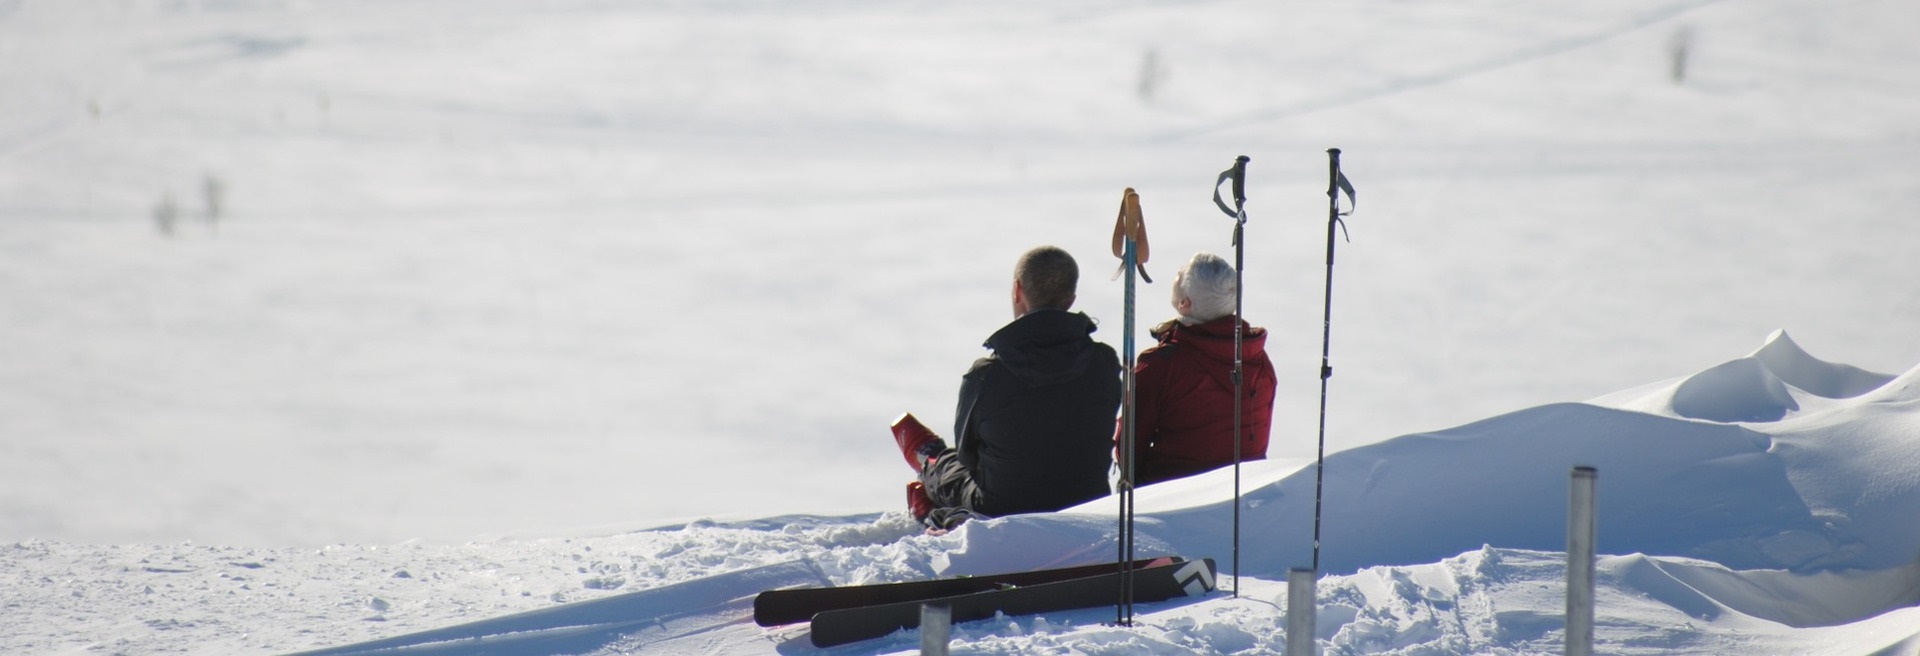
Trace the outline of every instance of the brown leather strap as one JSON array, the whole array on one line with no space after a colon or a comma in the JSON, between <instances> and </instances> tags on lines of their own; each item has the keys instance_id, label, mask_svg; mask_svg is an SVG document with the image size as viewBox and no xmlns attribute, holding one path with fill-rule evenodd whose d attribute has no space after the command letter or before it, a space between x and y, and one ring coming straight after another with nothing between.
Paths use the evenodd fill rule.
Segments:
<instances>
[{"instance_id":1,"label":"brown leather strap","mask_svg":"<svg viewBox=\"0 0 1920 656\"><path fill-rule=\"evenodd\" d=\"M1135 243L1135 265L1143 280L1152 283L1143 266L1149 260L1150 252L1138 193L1130 187L1124 190L1122 201L1116 220L1112 240L1112 252L1115 257L1125 259L1125 242L1130 239Z\"/></svg>"}]
</instances>

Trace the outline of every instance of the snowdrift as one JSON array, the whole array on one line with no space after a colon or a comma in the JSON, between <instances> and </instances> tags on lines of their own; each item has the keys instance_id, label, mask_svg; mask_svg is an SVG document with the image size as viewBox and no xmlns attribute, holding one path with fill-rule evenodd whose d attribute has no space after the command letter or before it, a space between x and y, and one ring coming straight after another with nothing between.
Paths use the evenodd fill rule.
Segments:
<instances>
[{"instance_id":1,"label":"snowdrift","mask_svg":"<svg viewBox=\"0 0 1920 656\"><path fill-rule=\"evenodd\" d=\"M1550 404L1442 431L1411 435L1330 455L1326 464L1322 572L1374 577L1481 551L1482 545L1552 553L1564 547L1568 471L1576 465L1600 470L1599 551L1616 555L1603 570L1617 585L1639 591L1696 618L1729 613L1799 627L1845 624L1920 601L1920 530L1912 519L1920 508L1920 367L1896 377L1817 360L1777 331L1754 353L1687 377L1580 403ZM1245 466L1241 574L1282 581L1287 569L1311 564L1314 472L1309 463L1269 462ZM1046 565L1099 555L1097 546L1111 540L1113 502L1105 499L1057 515L1015 517L977 524L962 533L964 546L945 558L952 574ZM1211 555L1225 562L1231 553L1230 469L1140 491L1142 549L1152 552ZM1421 596L1454 599L1464 584L1455 582Z\"/></svg>"},{"instance_id":2,"label":"snowdrift","mask_svg":"<svg viewBox=\"0 0 1920 656\"><path fill-rule=\"evenodd\" d=\"M1920 531L1909 518L1920 505L1920 419L1914 416L1920 370L1895 378L1816 360L1777 331L1761 350L1683 379L1583 403L1564 403L1532 408L1443 431L1411 435L1330 455L1326 461L1322 571L1347 574L1365 567L1432 562L1486 545L1551 551L1563 547L1568 471L1576 465L1599 469L1601 552L1700 558L1738 569L1834 570L1890 568L1911 563L1920 552ZM1255 463L1242 476L1271 476L1275 467L1293 469L1275 482L1245 489L1242 573L1281 579L1287 569L1311 564L1314 471L1294 464ZM1179 553L1230 554L1230 499L1141 492L1142 534ZM1046 533L1095 531L1084 517L1030 517L1004 520ZM1180 485L1188 489L1231 489L1231 471L1218 471ZM1075 510L1076 514L1105 515L1113 505L1105 500Z\"/></svg>"}]
</instances>

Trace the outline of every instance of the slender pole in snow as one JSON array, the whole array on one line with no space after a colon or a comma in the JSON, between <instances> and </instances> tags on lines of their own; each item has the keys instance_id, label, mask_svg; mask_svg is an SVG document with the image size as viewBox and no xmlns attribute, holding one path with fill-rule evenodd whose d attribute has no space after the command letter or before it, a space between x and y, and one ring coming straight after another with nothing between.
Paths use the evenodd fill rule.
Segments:
<instances>
[{"instance_id":1,"label":"slender pole in snow","mask_svg":"<svg viewBox=\"0 0 1920 656\"><path fill-rule=\"evenodd\" d=\"M1234 584L1233 597L1238 598L1240 569L1241 481L1243 414L1243 336L1244 226L1246 222L1244 184L1245 168L1250 158L1244 155L1237 157L1233 167L1221 173L1214 188L1214 203L1236 221L1231 243L1235 248L1235 268L1236 274L1233 355L1231 378L1233 385L1233 426L1234 500L1232 514L1232 569ZM1220 197L1219 186L1230 180L1235 206L1230 210Z\"/></svg>"},{"instance_id":2,"label":"slender pole in snow","mask_svg":"<svg viewBox=\"0 0 1920 656\"><path fill-rule=\"evenodd\" d=\"M1597 469L1580 465L1572 470L1569 502L1567 586L1565 648L1566 656L1590 656L1592 652L1595 610L1594 576L1596 545L1596 495Z\"/></svg>"},{"instance_id":3,"label":"slender pole in snow","mask_svg":"<svg viewBox=\"0 0 1920 656\"><path fill-rule=\"evenodd\" d=\"M1136 359L1134 338L1135 316L1135 274L1148 283L1152 282L1145 272L1143 264L1148 258L1143 215L1135 189L1127 188L1117 217L1112 245L1114 254L1122 260L1121 269L1116 275L1125 274L1123 318L1123 368L1122 375L1123 397L1119 451L1119 530L1118 560L1120 588L1116 612L1118 625L1131 626L1133 612L1133 580L1135 555L1134 502L1136 441L1134 368Z\"/></svg>"},{"instance_id":4,"label":"slender pole in snow","mask_svg":"<svg viewBox=\"0 0 1920 656\"><path fill-rule=\"evenodd\" d=\"M1135 281L1132 269L1137 256L1135 241L1130 237L1125 240L1123 264L1128 267L1124 287L1124 343L1123 386L1125 402L1123 412L1123 463L1120 481L1121 493L1121 521L1122 552L1119 556L1122 572L1118 623L1124 627L1132 624L1134 540L1134 504L1136 437L1136 414L1134 369L1136 362L1134 337L1135 325Z\"/></svg>"},{"instance_id":5,"label":"slender pole in snow","mask_svg":"<svg viewBox=\"0 0 1920 656\"><path fill-rule=\"evenodd\" d=\"M1339 157L1342 150L1331 147L1328 151L1330 166L1330 176L1328 192L1329 208L1327 231L1325 306L1323 317L1323 350L1322 354L1318 449L1316 464L1316 476L1312 568L1315 573L1320 571L1321 528L1323 496L1328 381L1332 374L1330 357L1332 275L1335 259L1335 239L1336 225L1344 233L1345 227L1341 217L1352 212L1340 212L1338 200L1339 193L1344 190L1348 195L1350 206L1355 203L1354 190L1342 172Z\"/></svg>"}]
</instances>

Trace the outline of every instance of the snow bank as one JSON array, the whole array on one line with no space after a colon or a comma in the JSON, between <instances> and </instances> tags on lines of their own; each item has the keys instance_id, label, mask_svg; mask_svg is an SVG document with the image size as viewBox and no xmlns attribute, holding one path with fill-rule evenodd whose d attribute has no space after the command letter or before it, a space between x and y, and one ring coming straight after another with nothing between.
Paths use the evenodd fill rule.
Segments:
<instances>
[{"instance_id":1,"label":"snow bank","mask_svg":"<svg viewBox=\"0 0 1920 656\"><path fill-rule=\"evenodd\" d=\"M1803 409L1810 411L1831 406L1834 401L1855 398L1881 388L1895 377L1862 370L1853 366L1823 361L1807 353L1781 329L1769 335L1763 346L1743 358L1736 359L1680 379L1601 397L1591 403L1676 417L1725 423L1778 421Z\"/></svg>"},{"instance_id":2,"label":"snow bank","mask_svg":"<svg viewBox=\"0 0 1920 656\"><path fill-rule=\"evenodd\" d=\"M1600 469L1600 551L1633 555L1607 559L1605 576L1684 619L1762 621L1803 628L1847 624L1920 602L1920 530L1912 519L1920 493L1920 366L1897 377L1819 361L1776 331L1757 352L1685 378L1584 403L1551 404L1442 431L1413 435L1333 454L1327 460L1321 569L1348 577L1322 609L1323 638L1362 652L1424 645L1459 654L1490 644L1524 644L1558 629L1558 597L1543 602L1540 611L1505 610L1485 621L1408 619L1442 606L1466 604L1475 586L1516 576L1513 571L1483 572L1470 580L1446 571L1484 569L1486 553L1555 552L1564 544L1568 469L1579 464ZM1245 465L1241 575L1272 581L1311 562L1314 469L1297 462L1262 462ZM1214 556L1229 566L1231 470L1223 470L1140 492L1140 532L1145 551ZM1060 513L980 522L958 533L964 545L949 561L963 565L999 554L996 565L1037 566L1054 556L1090 551L1085 547L1019 551L1007 545L1110 544L1114 530L1112 499ZM1690 650L1699 634L1657 617L1647 619L1640 645ZM1437 630L1462 623L1486 628L1486 637ZM1540 586L1562 574L1520 576ZM1390 606L1392 622L1368 619ZM1783 411L1757 422L1757 408ZM1457 563L1459 553L1482 555Z\"/></svg>"},{"instance_id":3,"label":"snow bank","mask_svg":"<svg viewBox=\"0 0 1920 656\"><path fill-rule=\"evenodd\" d=\"M1322 571L1351 572L1364 567L1432 562L1486 544L1551 551L1563 547L1568 470L1577 465L1600 470L1600 551L1698 558L1737 568L1816 570L1896 567L1920 554L1920 528L1893 515L1920 507L1920 431L1915 427L1916 371L1897 378L1819 362L1777 332L1759 352L1648 392L1644 388L1621 401L1554 404L1532 408L1447 430L1407 436L1330 455L1326 462ZM1291 463L1254 463L1242 474L1257 479L1285 472L1278 480L1245 490L1242 567L1248 575L1275 578L1312 562L1314 471ZM1141 533L1183 554L1230 554L1230 502L1217 491L1231 488L1229 469L1186 482L1182 490L1213 489L1213 502L1158 508L1143 491ZM1805 393L1800 384L1828 395L1847 395L1819 413L1763 424L1630 409L1685 407L1684 398L1713 398L1726 407L1752 409ZM1013 521L1047 533L1066 523L1089 534L1081 518L1040 517ZM1099 502L1075 511L1111 517L1111 502Z\"/></svg>"}]
</instances>

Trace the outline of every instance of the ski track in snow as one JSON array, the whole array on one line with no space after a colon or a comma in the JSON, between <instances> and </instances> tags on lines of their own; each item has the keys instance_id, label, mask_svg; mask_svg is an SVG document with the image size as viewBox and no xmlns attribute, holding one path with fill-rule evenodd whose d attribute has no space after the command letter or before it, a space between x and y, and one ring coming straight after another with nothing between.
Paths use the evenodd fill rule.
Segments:
<instances>
[{"instance_id":1,"label":"ski track in snow","mask_svg":"<svg viewBox=\"0 0 1920 656\"><path fill-rule=\"evenodd\" d=\"M1161 139L1184 139L1211 133L1228 131L1308 113L1328 111L1385 97L1457 81L1472 76L1555 56L1629 33L1665 23L1696 10L1725 0L1686 0L1647 10L1619 25L1588 34L1568 36L1508 53L1500 53L1481 60L1462 63L1437 72L1395 80L1376 88L1360 88L1327 97L1301 101L1294 104L1215 120L1205 127L1159 135Z\"/></svg>"}]
</instances>

